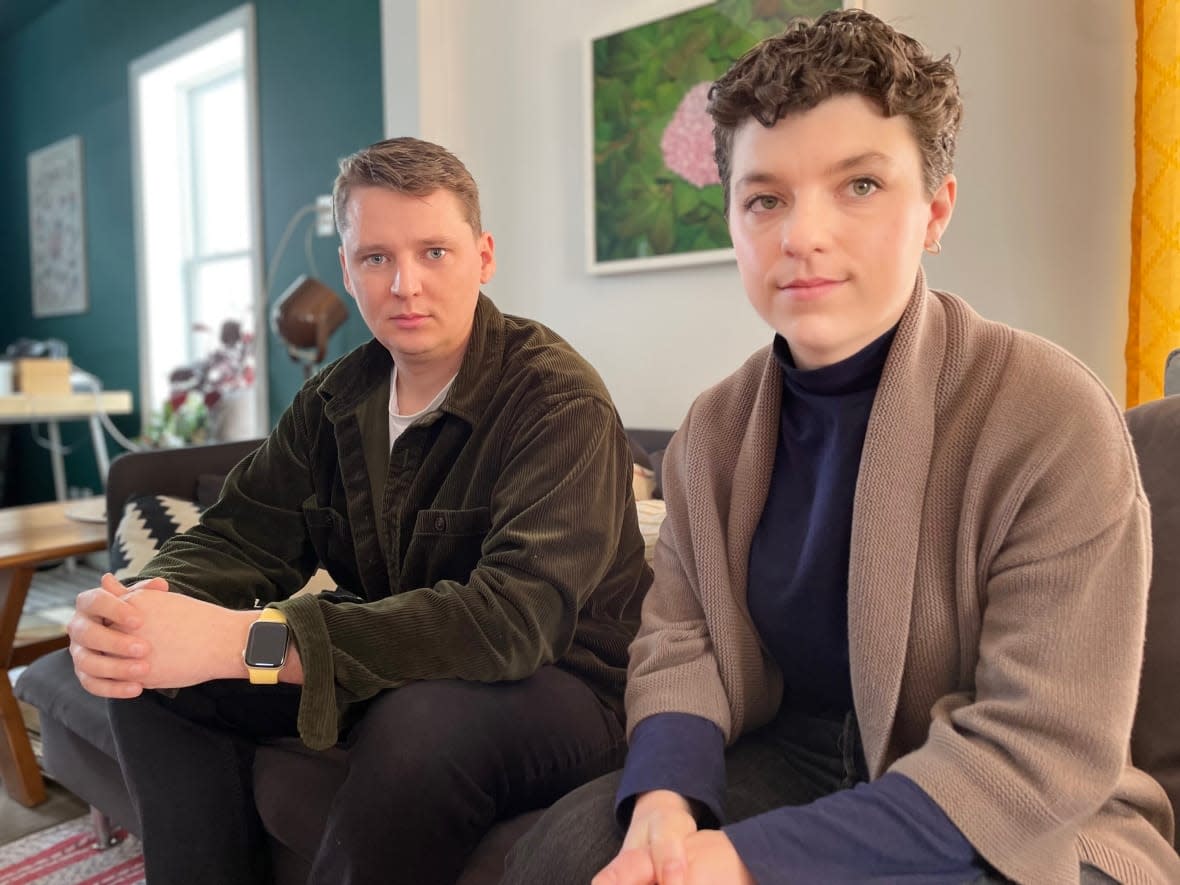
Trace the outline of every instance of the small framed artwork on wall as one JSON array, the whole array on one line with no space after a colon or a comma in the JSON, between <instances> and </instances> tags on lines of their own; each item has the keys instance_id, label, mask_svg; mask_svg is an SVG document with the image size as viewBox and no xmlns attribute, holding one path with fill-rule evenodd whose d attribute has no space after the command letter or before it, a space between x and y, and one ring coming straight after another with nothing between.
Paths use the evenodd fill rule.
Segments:
<instances>
[{"instance_id":1,"label":"small framed artwork on wall","mask_svg":"<svg viewBox=\"0 0 1180 885\"><path fill-rule=\"evenodd\" d=\"M78 136L72 136L28 154L28 184L31 258L32 310L34 317L50 317L84 312L88 306L82 154L82 139Z\"/></svg>"},{"instance_id":2,"label":"small framed artwork on wall","mask_svg":"<svg viewBox=\"0 0 1180 885\"><path fill-rule=\"evenodd\" d=\"M713 154L712 123L705 110L710 84L757 41L780 32L790 20L861 3L836 0L717 0L689 7L685 11L590 39L586 51L587 182L586 213L588 271L597 275L727 261L733 257L723 211L723 197Z\"/></svg>"}]
</instances>

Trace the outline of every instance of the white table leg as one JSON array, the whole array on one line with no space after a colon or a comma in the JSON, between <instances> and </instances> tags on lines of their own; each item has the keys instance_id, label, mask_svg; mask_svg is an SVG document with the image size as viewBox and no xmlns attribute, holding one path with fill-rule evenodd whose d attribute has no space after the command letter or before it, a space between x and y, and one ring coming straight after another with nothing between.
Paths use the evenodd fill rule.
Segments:
<instances>
[{"instance_id":1,"label":"white table leg","mask_svg":"<svg viewBox=\"0 0 1180 885\"><path fill-rule=\"evenodd\" d=\"M99 478L103 488L106 489L107 476L109 469L109 457L102 426L98 414L92 414L89 419L92 440L98 468Z\"/></svg>"},{"instance_id":2,"label":"white table leg","mask_svg":"<svg viewBox=\"0 0 1180 885\"><path fill-rule=\"evenodd\" d=\"M68 499L63 453L59 422L51 419L47 421L51 449L50 452L56 499L63 502ZM77 568L75 557L69 557L65 561L66 572L73 573Z\"/></svg>"},{"instance_id":3,"label":"white table leg","mask_svg":"<svg viewBox=\"0 0 1180 885\"><path fill-rule=\"evenodd\" d=\"M67 491L63 452L59 425L58 421L51 419L47 421L49 437L51 445L50 451L55 492L58 501L67 501Z\"/></svg>"}]
</instances>

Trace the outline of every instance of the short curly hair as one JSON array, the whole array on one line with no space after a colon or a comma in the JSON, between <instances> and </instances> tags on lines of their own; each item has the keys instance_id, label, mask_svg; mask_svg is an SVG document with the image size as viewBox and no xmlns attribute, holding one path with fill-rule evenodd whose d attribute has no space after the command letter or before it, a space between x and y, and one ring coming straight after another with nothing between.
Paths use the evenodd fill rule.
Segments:
<instances>
[{"instance_id":1,"label":"short curly hair","mask_svg":"<svg viewBox=\"0 0 1180 885\"><path fill-rule=\"evenodd\" d=\"M456 156L437 144L411 137L398 137L377 142L341 160L340 169L333 188L334 218L338 232L342 234L348 226L347 207L352 188L370 186L383 188L415 196L424 196L439 189L449 190L458 198L466 220L477 236L482 232L479 195L476 183L470 172Z\"/></svg>"},{"instance_id":2,"label":"short curly hair","mask_svg":"<svg viewBox=\"0 0 1180 885\"><path fill-rule=\"evenodd\" d=\"M901 33L868 12L856 8L828 12L814 20L800 19L790 23L782 33L759 42L710 87L708 111L714 122L715 157L724 193L725 209L728 214L732 148L735 132L750 117L769 129L790 113L809 110L830 97L857 93L876 103L885 115L907 117L921 154L923 183L928 195L933 195L951 169L963 110L956 73L949 56L936 59L916 40Z\"/></svg>"}]
</instances>

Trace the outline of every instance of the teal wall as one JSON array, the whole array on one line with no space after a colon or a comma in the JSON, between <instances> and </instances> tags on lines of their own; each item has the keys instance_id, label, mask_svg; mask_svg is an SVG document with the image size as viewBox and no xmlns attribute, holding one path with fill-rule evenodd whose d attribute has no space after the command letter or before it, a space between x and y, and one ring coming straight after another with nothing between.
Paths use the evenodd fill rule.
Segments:
<instances>
[{"instance_id":1,"label":"teal wall","mask_svg":"<svg viewBox=\"0 0 1180 885\"><path fill-rule=\"evenodd\" d=\"M140 429L135 255L128 66L135 59L238 6L233 0L188 0L182 4L152 0L62 0L43 15L0 42L0 345L20 336L64 339L75 364L98 375L107 388L133 390L137 413L114 421L130 437ZM339 158L382 137L380 0L255 0L260 117L264 237L268 262L291 215L318 194L329 192ZM31 305L26 154L76 133L83 140L90 309L80 315L34 320ZM33 445L27 427L13 428L4 503L17 504L53 497L48 455ZM270 409L272 423L300 385L302 374L271 335L269 346ZM79 444L66 461L69 483L99 488L88 432L81 423L63 425L63 439ZM286 249L268 297L272 302L294 276L306 270L301 227ZM342 294L334 239L315 238L313 253L323 279ZM348 323L334 336L331 356L339 355L369 337L354 309Z\"/></svg>"}]
</instances>

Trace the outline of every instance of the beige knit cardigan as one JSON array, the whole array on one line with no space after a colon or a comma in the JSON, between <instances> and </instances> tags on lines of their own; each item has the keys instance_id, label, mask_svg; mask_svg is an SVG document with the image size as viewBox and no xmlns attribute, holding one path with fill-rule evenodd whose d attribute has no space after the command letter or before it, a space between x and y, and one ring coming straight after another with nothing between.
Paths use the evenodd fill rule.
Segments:
<instances>
[{"instance_id":1,"label":"beige knit cardigan","mask_svg":"<svg viewBox=\"0 0 1180 885\"><path fill-rule=\"evenodd\" d=\"M853 695L872 779L892 769L913 779L936 801L984 858L1013 880L1030 883L1077 883L1080 859L1127 883L1180 882L1180 860L1169 845L1174 821L1162 787L1129 763L1129 740L1141 665L1150 556L1149 512L1120 408L1078 360L1040 338L983 319L956 296L927 290L920 274L884 368L867 429L854 503L848 587L849 639ZM703 716L719 725L729 743L773 718L783 695L782 677L756 634L746 606L747 556L771 478L781 402L781 372L767 348L697 399L668 450L663 464L667 514L655 552L655 582L645 601L641 631L633 645L626 698L629 730L649 715L677 711Z\"/></svg>"}]
</instances>

